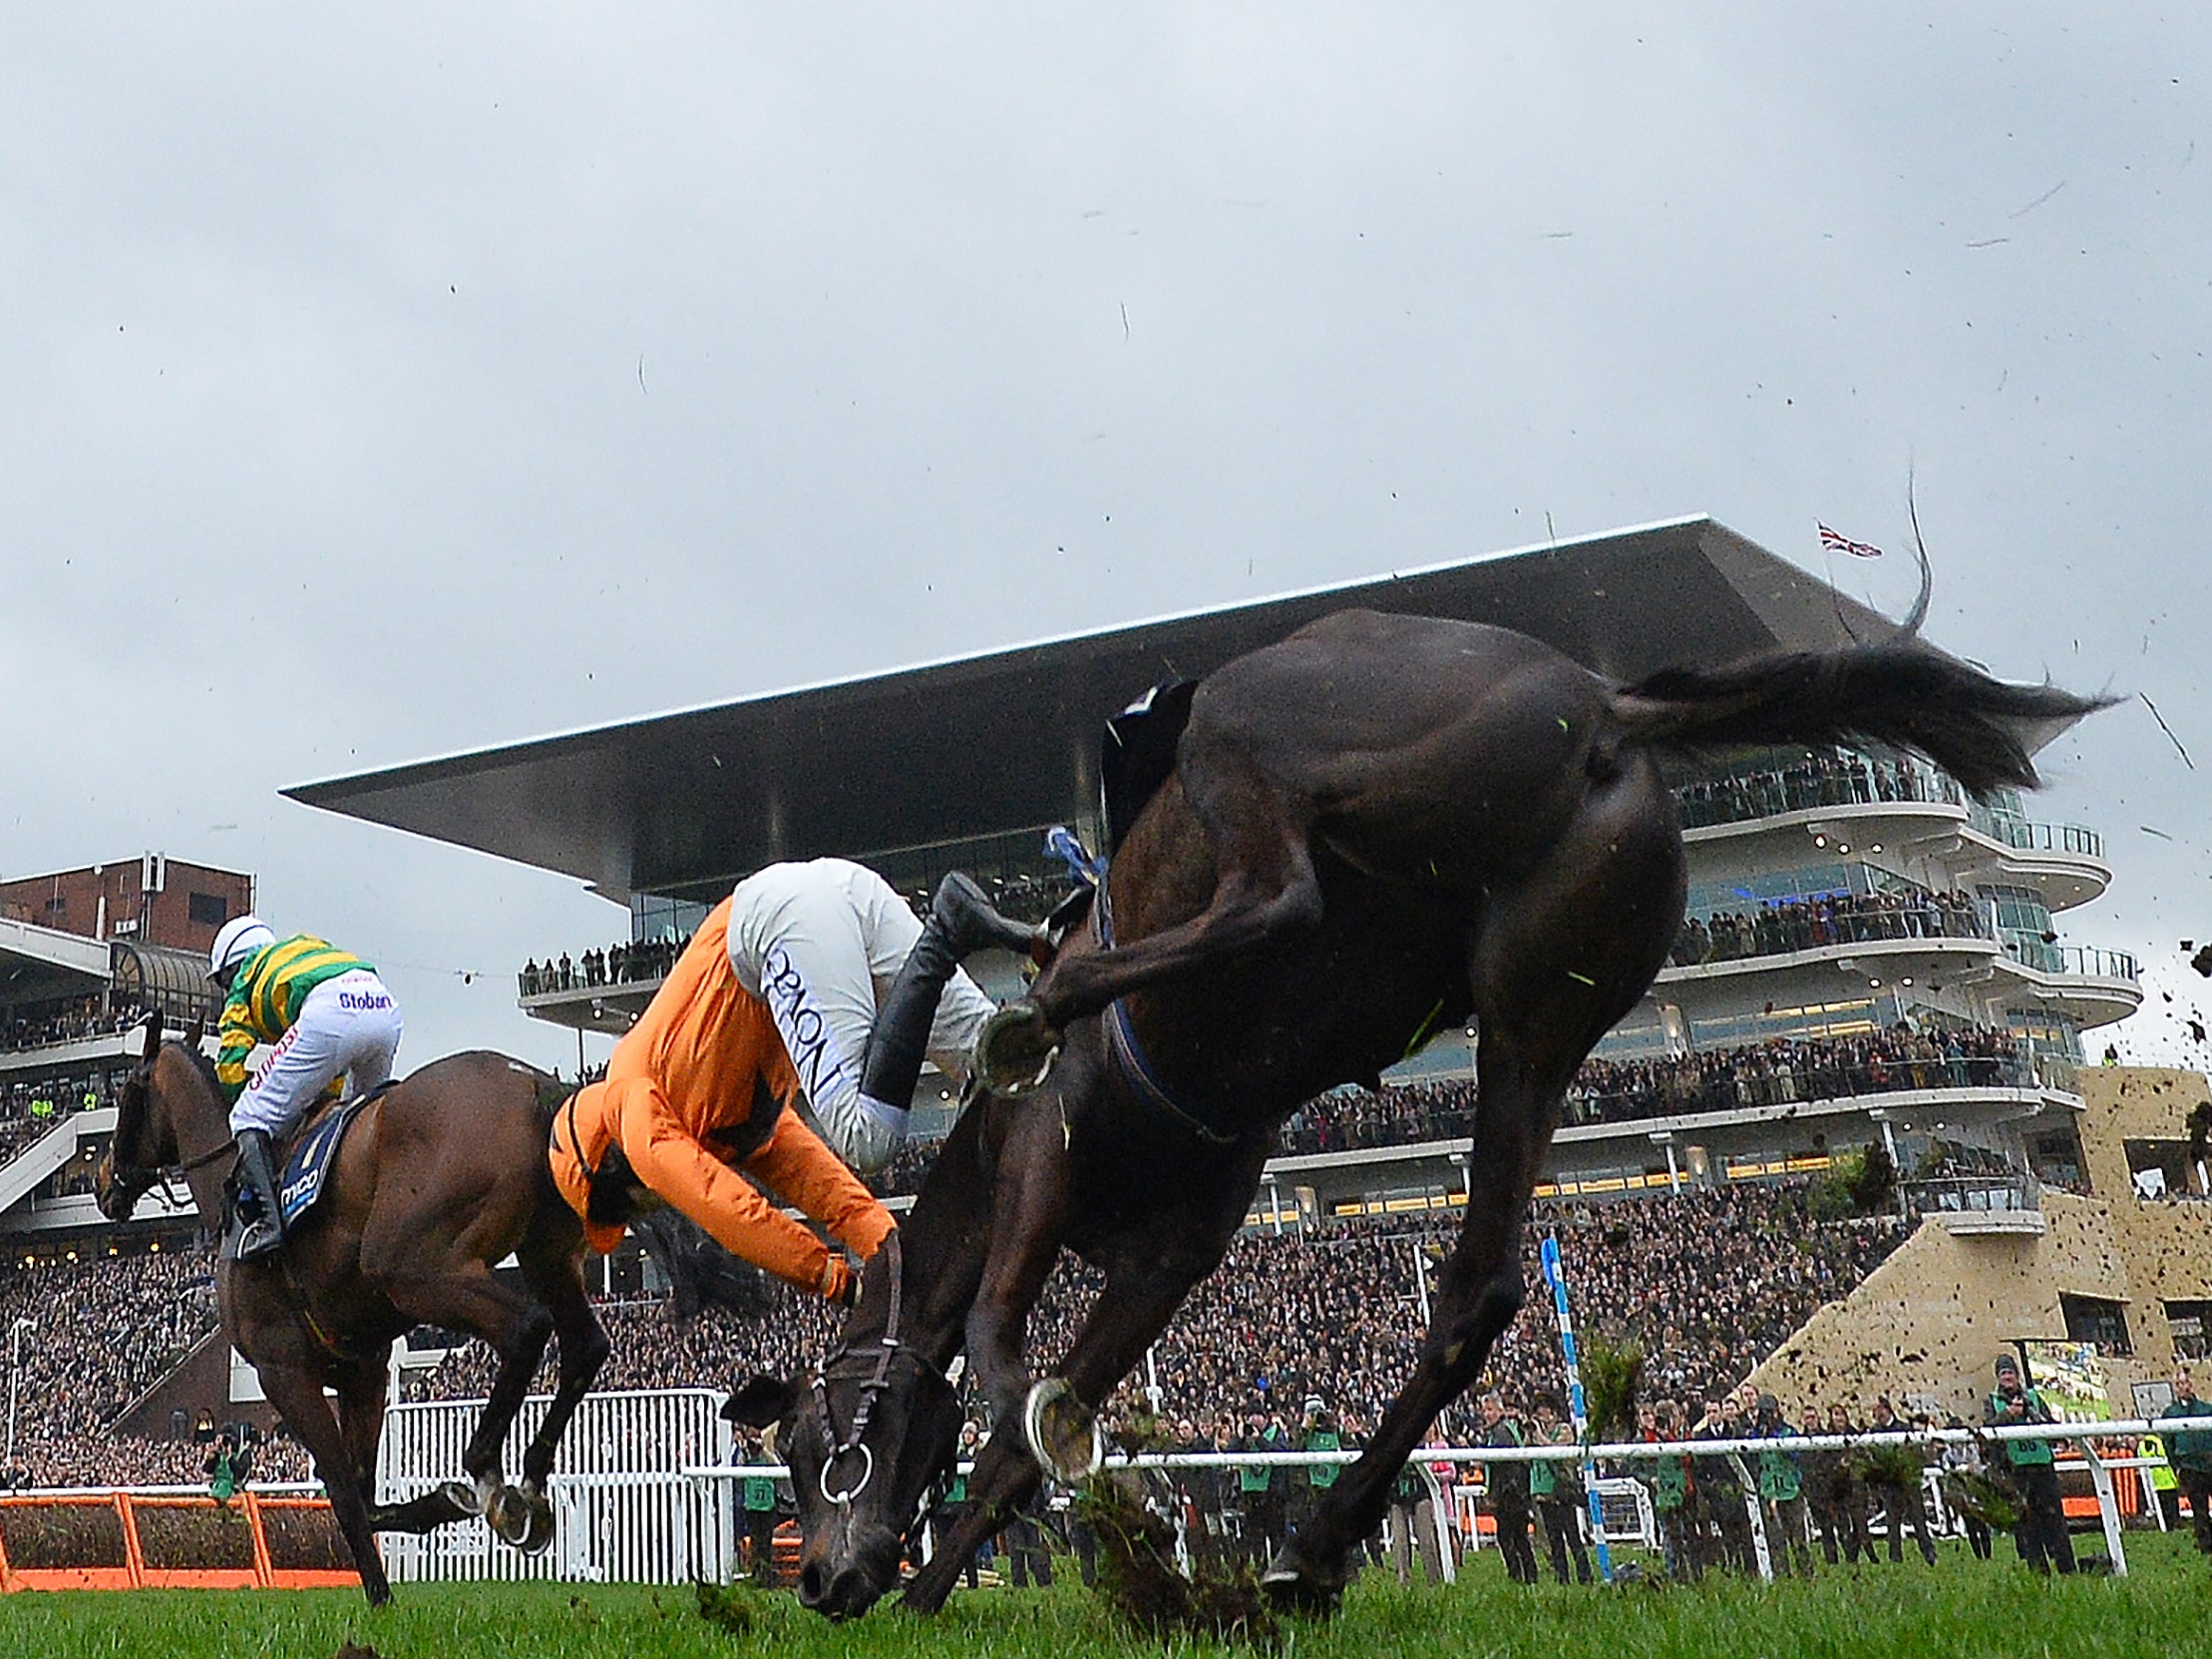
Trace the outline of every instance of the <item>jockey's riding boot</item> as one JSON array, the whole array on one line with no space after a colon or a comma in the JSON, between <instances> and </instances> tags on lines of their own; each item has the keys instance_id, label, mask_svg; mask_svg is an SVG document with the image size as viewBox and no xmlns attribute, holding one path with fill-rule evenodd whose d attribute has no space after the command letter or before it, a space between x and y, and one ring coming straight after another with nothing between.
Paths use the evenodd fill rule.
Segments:
<instances>
[{"instance_id":1,"label":"jockey's riding boot","mask_svg":"<svg viewBox=\"0 0 2212 1659\"><path fill-rule=\"evenodd\" d=\"M264 1130L246 1129L237 1133L239 1167L245 1189L249 1189L258 1205L258 1213L239 1237L235 1256L243 1260L270 1253L281 1247L284 1237L279 1180L275 1166L270 1136Z\"/></svg>"},{"instance_id":2,"label":"jockey's riding boot","mask_svg":"<svg viewBox=\"0 0 2212 1659\"><path fill-rule=\"evenodd\" d=\"M955 870L943 877L933 897L924 939L932 928L951 954L954 964L981 949L996 947L1020 957L1033 957L1040 938L1039 929L1012 921L996 911L978 885L966 875Z\"/></svg>"},{"instance_id":3,"label":"jockey's riding boot","mask_svg":"<svg viewBox=\"0 0 2212 1659\"><path fill-rule=\"evenodd\" d=\"M963 957L993 944L1026 955L1035 932L999 915L971 879L955 871L943 878L933 898L930 915L880 1005L868 1044L861 1085L863 1096L902 1115L911 1107L941 995Z\"/></svg>"}]
</instances>

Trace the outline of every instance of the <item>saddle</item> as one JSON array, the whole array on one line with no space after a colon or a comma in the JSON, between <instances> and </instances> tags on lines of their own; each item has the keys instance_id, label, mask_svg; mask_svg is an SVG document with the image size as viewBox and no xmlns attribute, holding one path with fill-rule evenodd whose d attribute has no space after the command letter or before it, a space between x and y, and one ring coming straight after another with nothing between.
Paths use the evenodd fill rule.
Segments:
<instances>
[{"instance_id":1,"label":"saddle","mask_svg":"<svg viewBox=\"0 0 2212 1659\"><path fill-rule=\"evenodd\" d=\"M393 1077L364 1094L319 1106L290 1137L278 1145L279 1183L278 1201L284 1226L290 1229L320 1201L346 1133L362 1109L398 1084ZM223 1254L233 1257L244 1226L238 1211L238 1171L233 1169L225 1190L230 1221L223 1240Z\"/></svg>"}]
</instances>

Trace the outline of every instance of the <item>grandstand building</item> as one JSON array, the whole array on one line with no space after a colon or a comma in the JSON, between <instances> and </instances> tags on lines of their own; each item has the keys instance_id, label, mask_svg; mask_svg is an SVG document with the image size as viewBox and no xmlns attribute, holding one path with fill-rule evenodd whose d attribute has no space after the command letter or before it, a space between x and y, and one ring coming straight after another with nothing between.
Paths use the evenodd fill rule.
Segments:
<instances>
[{"instance_id":1,"label":"grandstand building","mask_svg":"<svg viewBox=\"0 0 2212 1659\"><path fill-rule=\"evenodd\" d=\"M1927 766L1891 753L1737 753L1675 777L1690 857L1690 915L1672 962L1576 1082L1547 1172L1547 1225L1587 1237L1593 1311L1697 1304L1670 1333L1690 1391L1764 1363L1794 1409L1838 1380L1962 1403L2000 1341L2075 1335L2154 1368L2203 1343L2212 1264L2177 1244L2212 1193L2185 1153L2186 1083L2082 1064L2086 1035L2140 1003L2134 963L2065 941L2061 922L2112 879L2094 829L2037 823L2011 797L1980 807ZM1878 637L1885 620L1718 524L1692 518L304 785L294 799L573 876L627 912L608 939L553 941L519 974L522 1009L579 1034L620 1035L644 1007L695 922L745 874L775 860L839 854L873 864L919 904L950 867L977 873L1008 911L1037 916L1066 889L1042 831L1065 822L1099 845L1098 746L1103 721L1156 681L1193 676L1347 605L1495 622L1541 636L1597 670L1627 680L1675 661ZM1473 1034L1449 1032L1391 1073L1380 1096L1348 1089L1314 1102L1288 1125L1236 1263L1193 1307L1180 1361L1196 1401L1213 1391L1220 1331L1250 1330L1282 1272L1333 1283L1356 1257L1362 1334L1310 1386L1384 1397L1416 1331L1424 1249L1464 1200ZM150 1196L129 1236L101 1225L81 1187L114 1116L79 1089L77 1112L0 1157L0 1316L38 1307L77 1272L128 1340L41 1358L82 1397L43 1446L42 1479L184 1465L150 1445L252 1398L214 1332L208 1250L128 1260L140 1245L190 1245L197 1220ZM170 934L175 893L224 894L224 916L251 905L251 881L219 890L192 867L142 860L135 887L101 870L0 885L0 1014L24 1027L0 1053L0 1076L111 1079L132 1049L113 1017L155 998L179 1023L206 1005L194 938ZM825 1329L826 1310L783 1295L780 1315L679 1336L656 1308L619 1306L654 1285L633 1251L605 1265L620 1388L722 1380L745 1365L778 1366ZM1896 1216L1826 1223L1774 1184L1875 1144L1901 1169ZM1780 1266L1722 1308L1687 1265L1710 1257L1701 1229L1726 1215L1730 1250ZM466 1348L408 1386L451 1397L481 1391L486 1356ZM109 1028L73 1037L31 1024L66 1007L101 1009ZM1017 964L983 959L978 977L1000 996L1019 990ZM893 1192L910 1191L929 1151L922 1142L891 1172ZM1538 1309L1514 1361L1550 1352ZM182 926L205 926L213 904L186 898Z\"/></svg>"},{"instance_id":2,"label":"grandstand building","mask_svg":"<svg viewBox=\"0 0 2212 1659\"><path fill-rule=\"evenodd\" d=\"M252 908L254 877L149 853L140 858L0 882L0 1249L28 1253L114 1248L127 1235L138 1249L168 1234L188 1234L194 1224L188 1207L173 1212L158 1189L141 1211L148 1219L122 1232L104 1224L90 1197L91 1171L114 1128L114 1092L141 1049L136 1021L157 1008L173 1028L215 1016L216 1003L204 979L205 955L223 922Z\"/></svg>"},{"instance_id":3,"label":"grandstand building","mask_svg":"<svg viewBox=\"0 0 2212 1659\"><path fill-rule=\"evenodd\" d=\"M1874 638L1892 623L1715 522L1691 518L680 712L304 786L294 799L571 875L628 910L627 939L568 943L523 967L520 1004L532 1017L610 1036L627 1030L697 918L747 873L774 860L843 854L873 865L920 903L946 868L978 873L1008 909L1036 915L1065 889L1041 837L1056 822L1100 840L1097 755L1103 720L1157 681L1197 675L1330 611L1352 606L1495 622L1542 637L1596 670L1627 680L1673 661ZM1592 1196L1825 1168L1832 1148L1880 1138L1908 1172L1990 1170L2028 1213L2034 1178L2078 1173L2073 1077L2086 1032L2124 1017L2141 1001L2133 960L2064 942L2057 918L2101 895L2112 876L2094 829L2034 822L2013 796L1982 807L1926 765L1894 754L1745 753L1677 777L1691 861L1690 920L1672 966L1600 1053L1637 1079L1666 1072L1664 1087L1623 1091L1587 1074L1554 1146L1554 1190ZM1359 1145L1295 1121L1268 1184L1264 1217L1449 1206L1465 1178L1453 1100L1472 1071L1471 1034L1450 1032L1390 1075L1434 1105ZM980 975L999 994L1019 984L1008 959ZM1684 1065L1719 1072L1684 1088ZM1316 1123L1348 1115L1324 1100ZM1748 1071L1722 1056L1758 1054Z\"/></svg>"}]
</instances>

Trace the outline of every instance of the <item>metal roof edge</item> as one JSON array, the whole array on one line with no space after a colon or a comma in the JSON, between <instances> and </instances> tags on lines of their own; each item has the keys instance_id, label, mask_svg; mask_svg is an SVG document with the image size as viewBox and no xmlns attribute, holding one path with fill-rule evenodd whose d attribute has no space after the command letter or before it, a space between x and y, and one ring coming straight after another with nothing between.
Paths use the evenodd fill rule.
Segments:
<instances>
[{"instance_id":1,"label":"metal roof edge","mask_svg":"<svg viewBox=\"0 0 2212 1659\"><path fill-rule=\"evenodd\" d=\"M1360 590L1373 586L1683 529L1710 527L1751 549L1759 546L1706 513L1695 513L1568 538L1557 538L1490 553L1301 588L1226 605L1206 606L891 667L692 704L481 748L465 750L280 788L282 797L322 809L403 780L411 784L468 771L495 770L506 758L544 760L549 752L583 747L641 727L803 695L826 692L1054 648L1107 639L1119 634Z\"/></svg>"}]
</instances>

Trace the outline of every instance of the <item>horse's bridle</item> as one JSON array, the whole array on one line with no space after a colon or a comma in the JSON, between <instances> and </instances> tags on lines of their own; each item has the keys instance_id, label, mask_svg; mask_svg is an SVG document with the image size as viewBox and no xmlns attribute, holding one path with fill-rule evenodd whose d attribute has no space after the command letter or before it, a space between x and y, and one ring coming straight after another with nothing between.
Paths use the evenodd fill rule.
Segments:
<instances>
[{"instance_id":1,"label":"horse's bridle","mask_svg":"<svg viewBox=\"0 0 2212 1659\"><path fill-rule=\"evenodd\" d=\"M173 1172L185 1178L236 1150L236 1135L228 1135L205 1151L173 1164L151 1165L123 1161L116 1140L111 1137L109 1162L110 1180L134 1184L141 1195L159 1185L174 1209L177 1205L177 1196L170 1180ZM146 1074L137 1080L139 1088L152 1091L151 1066L149 1061Z\"/></svg>"},{"instance_id":2,"label":"horse's bridle","mask_svg":"<svg viewBox=\"0 0 2212 1659\"><path fill-rule=\"evenodd\" d=\"M899 1333L903 1291L903 1262L900 1234L896 1228L888 1235L885 1246L890 1278L889 1304L884 1332L872 1341L878 1350L871 1372L863 1384L849 1435L839 1437L825 1384L830 1373L855 1362L868 1363L845 1344L832 1353L812 1380L812 1392L823 1438L828 1449L818 1476L818 1485L824 1500L845 1508L871 1483L876 1464L871 1449L862 1443L878 1400L889 1385L892 1368L903 1352L929 1376L942 1378L916 1347L902 1340ZM854 1484L842 1490L832 1490L831 1479L838 1462L857 1451L862 1467Z\"/></svg>"}]
</instances>

